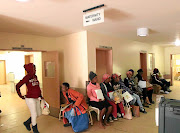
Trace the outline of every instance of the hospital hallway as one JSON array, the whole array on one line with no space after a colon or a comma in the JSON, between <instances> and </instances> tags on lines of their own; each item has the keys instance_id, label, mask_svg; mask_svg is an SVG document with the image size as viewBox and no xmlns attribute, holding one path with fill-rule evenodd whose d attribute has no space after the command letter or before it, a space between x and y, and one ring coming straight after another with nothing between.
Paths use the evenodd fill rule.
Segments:
<instances>
[{"instance_id":1,"label":"hospital hallway","mask_svg":"<svg viewBox=\"0 0 180 133\"><path fill-rule=\"evenodd\" d=\"M16 93L12 93L8 90L6 85L1 85L0 88L1 95L0 102L0 110L1 108L2 112L0 115L0 132L3 133L28 133L23 124L24 121L29 118L30 114L24 100L20 99ZM99 129L98 124L96 120L94 120L94 124L93 126L89 126L89 129L85 132L88 133L104 133L102 132L115 133L113 132L120 133L158 133L158 127L156 127L155 122L155 104L148 109L146 107L146 109L148 113L147 114L143 114L141 113L139 118L137 117L133 117L133 120L120 119L111 124L112 125L108 127L107 126L105 130ZM54 117L48 116L43 116L43 115L39 117L37 121L39 130L42 133L59 133L57 132L66 133L73 133L73 131L71 127L66 127L66 129L63 125L63 122L58 120L59 119ZM171 87L172 91L172 93L166 95L165 94L166 98L180 99L179 94L180 96L180 82L176 82L175 84L176 86ZM138 125L143 125L140 129ZM153 95L155 101L155 94L154 96Z\"/></svg>"}]
</instances>

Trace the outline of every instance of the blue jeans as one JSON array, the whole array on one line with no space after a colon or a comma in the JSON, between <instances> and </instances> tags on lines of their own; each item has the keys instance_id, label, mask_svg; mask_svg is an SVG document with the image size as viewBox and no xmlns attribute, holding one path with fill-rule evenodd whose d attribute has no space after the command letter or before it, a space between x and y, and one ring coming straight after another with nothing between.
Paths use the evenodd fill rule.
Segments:
<instances>
[{"instance_id":1,"label":"blue jeans","mask_svg":"<svg viewBox=\"0 0 180 133\"><path fill-rule=\"evenodd\" d=\"M133 93L132 95L133 99L131 102L131 104L135 104L136 100L137 102L138 106L139 104L140 109L143 109L143 106L141 102L140 98L137 94Z\"/></svg>"}]
</instances>

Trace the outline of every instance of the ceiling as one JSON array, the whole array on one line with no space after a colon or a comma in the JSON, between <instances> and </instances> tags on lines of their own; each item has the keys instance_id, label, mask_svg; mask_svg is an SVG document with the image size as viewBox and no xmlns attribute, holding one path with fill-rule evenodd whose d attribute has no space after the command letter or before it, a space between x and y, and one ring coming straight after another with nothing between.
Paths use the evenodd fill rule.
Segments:
<instances>
[{"instance_id":1,"label":"ceiling","mask_svg":"<svg viewBox=\"0 0 180 133\"><path fill-rule=\"evenodd\" d=\"M25 3L16 2L16 0L1 0L0 9L0 32L7 32L38 35L44 36L57 37L68 34L78 32L85 30L102 33L125 38L132 40L151 43L168 44L174 41L177 35L180 30L180 0L31 0ZM105 22L100 24L95 25L86 27L83 27L83 23L82 19L83 15L83 10L96 6L101 4L105 4ZM145 27L150 28L150 36L142 38L136 36L136 29L140 27Z\"/></svg>"}]
</instances>

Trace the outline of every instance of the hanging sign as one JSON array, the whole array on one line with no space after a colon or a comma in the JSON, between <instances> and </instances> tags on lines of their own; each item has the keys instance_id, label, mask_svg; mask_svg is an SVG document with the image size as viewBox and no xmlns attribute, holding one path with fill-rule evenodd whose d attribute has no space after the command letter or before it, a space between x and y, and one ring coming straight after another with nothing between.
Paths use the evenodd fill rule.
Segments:
<instances>
[{"instance_id":1,"label":"hanging sign","mask_svg":"<svg viewBox=\"0 0 180 133\"><path fill-rule=\"evenodd\" d=\"M104 21L104 9L99 9L101 10L92 11L94 12L85 13L83 16L83 26L87 26L96 24L101 23L105 22Z\"/></svg>"}]
</instances>

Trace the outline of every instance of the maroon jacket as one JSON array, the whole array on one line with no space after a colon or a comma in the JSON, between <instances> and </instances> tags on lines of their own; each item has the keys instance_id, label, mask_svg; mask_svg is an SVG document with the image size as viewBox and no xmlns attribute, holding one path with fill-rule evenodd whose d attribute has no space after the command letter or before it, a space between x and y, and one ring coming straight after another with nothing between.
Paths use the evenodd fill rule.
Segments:
<instances>
[{"instance_id":1,"label":"maroon jacket","mask_svg":"<svg viewBox=\"0 0 180 133\"><path fill-rule=\"evenodd\" d=\"M16 85L16 90L20 98L21 97L22 99L22 95L20 91L20 87L24 84L26 84L28 90L27 93L26 97L29 98L35 98L42 97L41 95L41 91L39 86L39 82L36 75L35 76L34 68L34 64L30 63L31 64L28 64L24 66L26 71L27 71L28 74Z\"/></svg>"}]
</instances>

